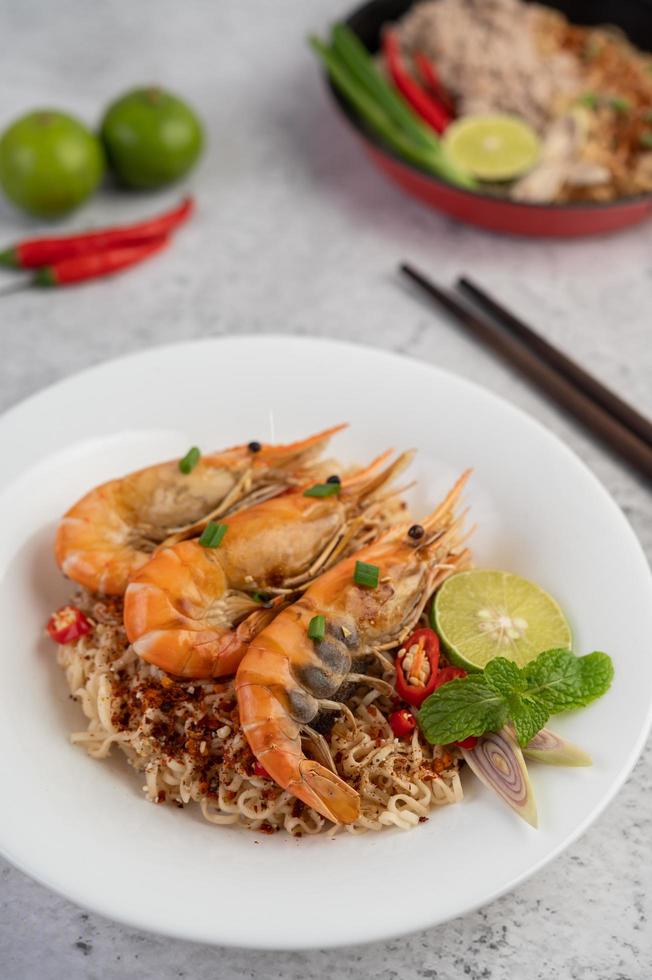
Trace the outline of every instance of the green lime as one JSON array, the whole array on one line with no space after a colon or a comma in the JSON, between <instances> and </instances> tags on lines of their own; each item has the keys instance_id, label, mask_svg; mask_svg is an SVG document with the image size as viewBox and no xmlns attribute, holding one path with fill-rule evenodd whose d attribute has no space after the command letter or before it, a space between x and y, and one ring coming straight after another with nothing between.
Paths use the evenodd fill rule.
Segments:
<instances>
[{"instance_id":1,"label":"green lime","mask_svg":"<svg viewBox=\"0 0 652 980\"><path fill-rule=\"evenodd\" d=\"M201 123L191 108L179 98L157 87L149 87L128 92L108 107L101 125L101 135L111 167L120 182L134 188L157 188L181 178L195 164L202 150L204 139Z\"/></svg>"},{"instance_id":2,"label":"green lime","mask_svg":"<svg viewBox=\"0 0 652 980\"><path fill-rule=\"evenodd\" d=\"M480 180L491 181L510 180L530 170L538 161L540 154L540 141L535 131L524 121L514 116L495 114L462 117L447 128L443 141L448 157L459 166Z\"/></svg>"},{"instance_id":3,"label":"green lime","mask_svg":"<svg viewBox=\"0 0 652 980\"><path fill-rule=\"evenodd\" d=\"M71 116L54 110L42 109L24 115L7 128L0 139L0 184L11 201L28 212L45 217L56 217L80 205L95 189L102 178L104 167L104 157L101 144L88 128Z\"/></svg>"},{"instance_id":4,"label":"green lime","mask_svg":"<svg viewBox=\"0 0 652 980\"><path fill-rule=\"evenodd\" d=\"M545 650L556 648L570 649L572 640L570 627L557 602L539 586L513 573L490 570L473 570L459 573L446 580L437 593L433 605L434 624L449 658L457 665L469 670L481 669L493 658L499 656L512 660L521 668Z\"/></svg>"}]
</instances>

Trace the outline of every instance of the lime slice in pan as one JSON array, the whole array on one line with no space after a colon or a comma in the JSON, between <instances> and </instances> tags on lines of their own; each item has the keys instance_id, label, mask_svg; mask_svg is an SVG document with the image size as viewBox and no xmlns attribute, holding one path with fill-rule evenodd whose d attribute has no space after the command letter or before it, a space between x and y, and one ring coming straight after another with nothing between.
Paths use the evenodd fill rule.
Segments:
<instances>
[{"instance_id":1,"label":"lime slice in pan","mask_svg":"<svg viewBox=\"0 0 652 980\"><path fill-rule=\"evenodd\" d=\"M451 662L468 670L481 669L493 658L499 656L512 660L521 667L537 657L543 650L564 648L570 649L572 640L570 627L557 602L539 586L515 574L500 571L475 569L457 574L446 580L437 593L433 605L434 624Z\"/></svg>"},{"instance_id":2,"label":"lime slice in pan","mask_svg":"<svg viewBox=\"0 0 652 980\"><path fill-rule=\"evenodd\" d=\"M515 116L497 114L493 115L474 115L462 117L447 128L443 142L448 158L481 181L506 181L517 177L531 170L540 157L540 141L535 131L524 121Z\"/></svg>"}]
</instances>

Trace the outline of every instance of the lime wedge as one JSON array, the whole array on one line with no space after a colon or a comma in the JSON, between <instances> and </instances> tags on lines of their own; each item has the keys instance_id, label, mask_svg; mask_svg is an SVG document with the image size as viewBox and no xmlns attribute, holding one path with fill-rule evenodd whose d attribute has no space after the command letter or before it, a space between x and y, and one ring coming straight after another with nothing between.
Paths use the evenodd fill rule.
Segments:
<instances>
[{"instance_id":1,"label":"lime wedge","mask_svg":"<svg viewBox=\"0 0 652 980\"><path fill-rule=\"evenodd\" d=\"M448 158L480 180L491 181L510 180L531 170L540 157L540 141L535 131L524 120L508 115L496 114L492 115L473 115L460 118L446 129L443 143Z\"/></svg>"},{"instance_id":2,"label":"lime wedge","mask_svg":"<svg viewBox=\"0 0 652 980\"><path fill-rule=\"evenodd\" d=\"M570 627L557 602L539 586L515 574L491 570L472 570L459 573L446 580L437 593L433 605L434 624L449 658L453 663L468 670L481 669L494 657L501 656L513 661L521 667L534 659L542 651L555 648L570 649L572 640Z\"/></svg>"}]
</instances>

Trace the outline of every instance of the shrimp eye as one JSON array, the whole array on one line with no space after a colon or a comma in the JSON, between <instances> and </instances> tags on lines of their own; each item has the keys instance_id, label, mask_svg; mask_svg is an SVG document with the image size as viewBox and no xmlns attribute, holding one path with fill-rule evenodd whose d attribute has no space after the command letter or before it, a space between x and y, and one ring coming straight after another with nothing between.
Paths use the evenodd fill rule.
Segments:
<instances>
[{"instance_id":1,"label":"shrimp eye","mask_svg":"<svg viewBox=\"0 0 652 980\"><path fill-rule=\"evenodd\" d=\"M248 443L248 447L249 451L253 453L257 453L261 451L262 446L260 442L254 440Z\"/></svg>"},{"instance_id":2,"label":"shrimp eye","mask_svg":"<svg viewBox=\"0 0 652 980\"><path fill-rule=\"evenodd\" d=\"M408 530L408 536L414 540L418 540L422 538L425 532L424 526L417 524L411 526Z\"/></svg>"},{"instance_id":3,"label":"shrimp eye","mask_svg":"<svg viewBox=\"0 0 652 980\"><path fill-rule=\"evenodd\" d=\"M329 476L326 481L327 484L334 484L338 485L341 484L341 480L339 476L340 475L334 474L330 476Z\"/></svg>"}]
</instances>

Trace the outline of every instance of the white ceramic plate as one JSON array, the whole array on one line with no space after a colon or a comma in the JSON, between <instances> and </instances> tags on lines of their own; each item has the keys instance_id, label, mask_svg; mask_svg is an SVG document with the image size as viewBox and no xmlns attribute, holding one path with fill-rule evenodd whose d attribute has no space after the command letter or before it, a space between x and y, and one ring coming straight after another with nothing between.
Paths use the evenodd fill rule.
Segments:
<instances>
[{"instance_id":1,"label":"white ceramic plate","mask_svg":"<svg viewBox=\"0 0 652 980\"><path fill-rule=\"evenodd\" d=\"M131 925L192 940L259 948L325 947L387 938L444 921L492 900L543 866L588 827L620 787L636 760L651 723L652 658L643 656L652 634L652 579L641 550L621 511L581 462L540 425L497 397L459 378L414 361L362 347L284 336L201 341L152 350L92 368L31 398L0 419L0 454L4 487L0 496L0 620L4 626L0 665L0 782L4 788L0 842L7 857L25 872L82 905ZM519 571L551 590L571 616L578 653L604 648L615 660L616 674L611 692L588 709L555 721L555 727L591 752L595 766L577 771L531 765L541 829L531 829L468 775L463 804L439 809L415 831L295 840L281 834L270 837L205 824L195 811L147 804L140 792L141 781L121 756L101 764L68 743L68 732L81 726L81 710L71 700L42 629L50 613L69 593L52 559L53 530L59 514L88 487L117 474L183 452L192 444L214 448L255 438L289 440L343 420L352 424L333 446L341 458L364 460L388 446L419 448L413 472L419 483L412 500L417 513L431 507L465 466L475 468L467 498L479 527L473 543L477 563ZM396 902L396 880L405 899Z\"/></svg>"}]
</instances>

